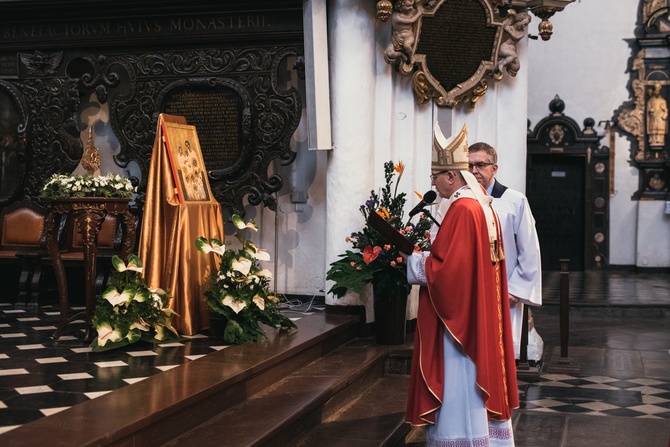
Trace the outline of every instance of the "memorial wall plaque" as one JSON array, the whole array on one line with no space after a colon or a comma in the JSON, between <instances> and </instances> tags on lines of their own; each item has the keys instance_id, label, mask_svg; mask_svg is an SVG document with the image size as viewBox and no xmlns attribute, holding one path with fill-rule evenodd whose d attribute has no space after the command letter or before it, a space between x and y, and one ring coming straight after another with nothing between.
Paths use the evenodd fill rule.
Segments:
<instances>
[{"instance_id":1,"label":"memorial wall plaque","mask_svg":"<svg viewBox=\"0 0 670 447\"><path fill-rule=\"evenodd\" d=\"M494 56L494 40L496 36L495 28L486 26L486 12L480 3L470 1L466 3L455 2L436 11L434 16L422 18L421 33L416 53L426 55L426 64L434 78L448 91L453 89L461 82L473 76L479 68L481 61L491 60Z\"/></svg>"},{"instance_id":2,"label":"memorial wall plaque","mask_svg":"<svg viewBox=\"0 0 670 447\"><path fill-rule=\"evenodd\" d=\"M519 68L519 60L516 53L516 43L524 36L530 17L527 12L519 12L506 6L499 0L408 0L400 3L391 18L392 36L384 55L386 62L392 65L403 75L412 75L415 95L419 104L425 103L432 98L438 106L452 107L462 102L472 107L488 90L488 77L498 82L506 71L511 76L515 76Z\"/></svg>"},{"instance_id":3,"label":"memorial wall plaque","mask_svg":"<svg viewBox=\"0 0 670 447\"><path fill-rule=\"evenodd\" d=\"M16 55L11 55L9 56L0 56L0 78L14 78L18 77L18 65Z\"/></svg>"},{"instance_id":4,"label":"memorial wall plaque","mask_svg":"<svg viewBox=\"0 0 670 447\"><path fill-rule=\"evenodd\" d=\"M198 131L201 149L207 171L231 168L239 161L243 146L242 116L243 108L242 102L238 94L232 90L221 87L212 89L198 88L181 89L168 96L164 107L165 113L173 115L184 116L189 124L194 125Z\"/></svg>"}]
</instances>

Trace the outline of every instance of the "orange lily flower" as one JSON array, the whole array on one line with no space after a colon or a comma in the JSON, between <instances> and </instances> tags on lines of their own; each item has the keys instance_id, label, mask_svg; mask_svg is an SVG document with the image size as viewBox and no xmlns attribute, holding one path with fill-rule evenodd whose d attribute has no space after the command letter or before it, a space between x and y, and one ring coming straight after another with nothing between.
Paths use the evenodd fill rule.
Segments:
<instances>
[{"instance_id":1,"label":"orange lily flower","mask_svg":"<svg viewBox=\"0 0 670 447\"><path fill-rule=\"evenodd\" d=\"M390 213L384 207L380 207L380 208L381 209L376 211L378 215L379 215L383 218L386 219L390 218Z\"/></svg>"}]
</instances>

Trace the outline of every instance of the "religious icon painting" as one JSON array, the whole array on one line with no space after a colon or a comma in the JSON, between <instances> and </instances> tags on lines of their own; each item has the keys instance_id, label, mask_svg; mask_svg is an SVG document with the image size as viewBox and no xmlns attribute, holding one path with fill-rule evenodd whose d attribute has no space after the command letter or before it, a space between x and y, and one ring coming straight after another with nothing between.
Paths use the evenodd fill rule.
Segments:
<instances>
[{"instance_id":1,"label":"religious icon painting","mask_svg":"<svg viewBox=\"0 0 670 447\"><path fill-rule=\"evenodd\" d=\"M162 126L164 140L169 157L177 195L181 203L196 202L209 202L212 195L195 126L163 121Z\"/></svg>"}]
</instances>

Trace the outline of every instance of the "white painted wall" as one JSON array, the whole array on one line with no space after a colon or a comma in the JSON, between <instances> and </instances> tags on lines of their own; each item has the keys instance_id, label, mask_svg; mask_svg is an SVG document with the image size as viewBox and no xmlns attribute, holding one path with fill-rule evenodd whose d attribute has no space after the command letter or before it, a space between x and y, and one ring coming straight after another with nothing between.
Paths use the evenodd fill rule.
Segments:
<instances>
[{"instance_id":1,"label":"white painted wall","mask_svg":"<svg viewBox=\"0 0 670 447\"><path fill-rule=\"evenodd\" d=\"M470 142L485 141L497 148L500 156L499 180L512 188L525 191L526 131L528 117L532 126L549 113L548 104L558 93L566 104L565 113L581 124L587 116L599 121L611 119L616 109L629 98L627 65L631 52L625 40L634 37L638 0L617 0L617 8L611 8L610 0L578 0L553 17L554 34L549 42L524 39L518 45L522 68L515 78L507 76L499 83L491 83L489 90L473 110L463 106L448 109L416 104L411 87L411 78L396 74L383 59L383 51L391 34L390 23L377 21L373 3L354 0L328 0L328 26L332 139L334 148L330 151L308 151L305 120L291 143L298 156L290 167L277 167L286 183L278 195L278 213L259 208L248 211L262 222L258 243L280 261L267 267L276 272L275 284L279 292L306 295L321 294L331 286L324 281L328 264L349 247L344 238L364 224L358 208L369 196L370 191L383 185L383 162L401 160L408 166L399 187L409 195L408 207L418 202L412 191L425 192L429 187L430 151L433 123L438 119L445 134L458 130L465 120L468 126ZM644 225L642 238L664 233L669 221L657 209L638 212L638 203L629 199L637 188L637 169L629 166L629 144L627 138L617 135L615 143L615 192L611 199L611 265L633 265L644 255L648 266L665 264L662 256L652 253L640 255L650 244L636 240L638 225ZM351 295L339 300L327 296L328 304L365 304L371 321L371 298ZM307 203L293 203L294 191L307 193ZM537 35L538 18L534 16L529 31ZM416 303L410 301L410 317ZM610 145L607 135L601 143ZM604 134L603 124L596 129Z\"/></svg>"},{"instance_id":2,"label":"white painted wall","mask_svg":"<svg viewBox=\"0 0 670 447\"><path fill-rule=\"evenodd\" d=\"M655 268L666 267L670 265L670 215L666 214L666 201L640 201L639 206L637 235L638 237L636 267L647 268Z\"/></svg>"}]
</instances>

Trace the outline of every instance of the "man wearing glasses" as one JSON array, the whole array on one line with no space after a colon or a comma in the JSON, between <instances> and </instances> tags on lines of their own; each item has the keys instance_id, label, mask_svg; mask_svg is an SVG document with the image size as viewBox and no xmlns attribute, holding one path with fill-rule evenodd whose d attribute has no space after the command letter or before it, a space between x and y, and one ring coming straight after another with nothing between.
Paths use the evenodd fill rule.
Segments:
<instances>
[{"instance_id":1,"label":"man wearing glasses","mask_svg":"<svg viewBox=\"0 0 670 447\"><path fill-rule=\"evenodd\" d=\"M495 179L498 168L496 150L487 143L479 142L469 146L468 152L469 170L486 190L487 194L493 197L492 205L499 217L502 229L507 272L509 296L514 343L515 357L519 359L524 304L539 307L542 303L542 275L539 243L534 218L525 195L503 185ZM543 341L535 329L529 323L528 350L528 360L538 362L542 359Z\"/></svg>"}]
</instances>

